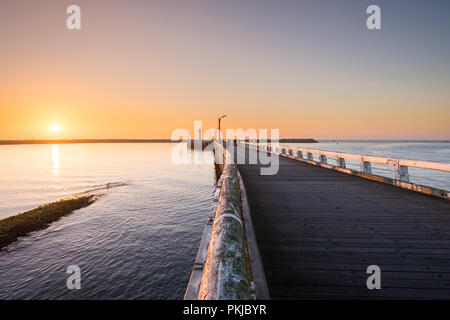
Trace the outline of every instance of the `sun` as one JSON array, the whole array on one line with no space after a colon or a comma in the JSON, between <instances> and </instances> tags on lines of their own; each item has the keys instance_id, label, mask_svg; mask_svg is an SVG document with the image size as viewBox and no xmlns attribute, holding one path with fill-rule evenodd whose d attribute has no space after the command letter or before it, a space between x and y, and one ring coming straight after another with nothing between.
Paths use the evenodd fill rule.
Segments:
<instances>
[{"instance_id":1,"label":"sun","mask_svg":"<svg viewBox=\"0 0 450 320\"><path fill-rule=\"evenodd\" d=\"M50 127L51 132L55 133L59 132L61 128L59 124L54 123L54 125L53 123Z\"/></svg>"}]
</instances>

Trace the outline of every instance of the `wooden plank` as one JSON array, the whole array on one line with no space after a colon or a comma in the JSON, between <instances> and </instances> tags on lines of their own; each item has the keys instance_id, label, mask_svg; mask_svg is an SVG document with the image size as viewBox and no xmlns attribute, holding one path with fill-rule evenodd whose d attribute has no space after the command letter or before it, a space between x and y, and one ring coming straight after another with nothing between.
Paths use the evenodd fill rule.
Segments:
<instances>
[{"instance_id":1,"label":"wooden plank","mask_svg":"<svg viewBox=\"0 0 450 320\"><path fill-rule=\"evenodd\" d=\"M242 177L238 173L240 187L241 197L242 213L244 222L246 238L247 242L247 246L250 258L251 269L252 271L253 281L255 285L255 298L258 300L270 300L270 294L261 258L260 253L255 235L251 218L251 214L250 209L248 202L245 186L242 180Z\"/></svg>"},{"instance_id":2,"label":"wooden plank","mask_svg":"<svg viewBox=\"0 0 450 320\"><path fill-rule=\"evenodd\" d=\"M382 299L450 299L450 202L445 200L365 179L295 161L287 158L280 158L280 170L276 176L259 176L261 165L250 165L242 164L238 166L246 186L254 228L271 295L275 299L340 299L345 298ZM382 273L382 290L368 290L365 285L367 267L372 264L380 265Z\"/></svg>"}]
</instances>

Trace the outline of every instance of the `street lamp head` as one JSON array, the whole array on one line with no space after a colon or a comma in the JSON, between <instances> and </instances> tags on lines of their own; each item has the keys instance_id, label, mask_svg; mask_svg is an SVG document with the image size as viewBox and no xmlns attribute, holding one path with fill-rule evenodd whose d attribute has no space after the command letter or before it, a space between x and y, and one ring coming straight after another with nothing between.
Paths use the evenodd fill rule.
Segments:
<instances>
[{"instance_id":1,"label":"street lamp head","mask_svg":"<svg viewBox=\"0 0 450 320\"><path fill-rule=\"evenodd\" d=\"M227 115L223 115L218 118L220 119L225 118Z\"/></svg>"}]
</instances>

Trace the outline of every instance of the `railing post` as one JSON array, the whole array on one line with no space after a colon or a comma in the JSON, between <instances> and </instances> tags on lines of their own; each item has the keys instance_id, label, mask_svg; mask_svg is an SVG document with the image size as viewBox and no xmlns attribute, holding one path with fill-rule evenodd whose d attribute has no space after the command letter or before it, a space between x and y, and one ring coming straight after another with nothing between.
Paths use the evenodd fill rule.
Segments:
<instances>
[{"instance_id":1,"label":"railing post","mask_svg":"<svg viewBox=\"0 0 450 320\"><path fill-rule=\"evenodd\" d=\"M320 156L319 158L321 163L326 164L327 164L327 159L326 155L320 155Z\"/></svg>"},{"instance_id":2,"label":"railing post","mask_svg":"<svg viewBox=\"0 0 450 320\"><path fill-rule=\"evenodd\" d=\"M408 167L406 166L399 165L398 161L395 166L395 179L407 182L409 182L409 176Z\"/></svg>"},{"instance_id":3,"label":"railing post","mask_svg":"<svg viewBox=\"0 0 450 320\"><path fill-rule=\"evenodd\" d=\"M309 152L307 154L307 159L311 161L313 161L313 154Z\"/></svg>"},{"instance_id":4,"label":"railing post","mask_svg":"<svg viewBox=\"0 0 450 320\"><path fill-rule=\"evenodd\" d=\"M345 159L343 158L338 157L337 160L337 166L341 168L344 168L345 170L346 166Z\"/></svg>"},{"instance_id":5,"label":"railing post","mask_svg":"<svg viewBox=\"0 0 450 320\"><path fill-rule=\"evenodd\" d=\"M372 173L372 167L370 162L366 161L365 162L362 158L361 163L361 171L365 173L370 174Z\"/></svg>"},{"instance_id":6,"label":"railing post","mask_svg":"<svg viewBox=\"0 0 450 320\"><path fill-rule=\"evenodd\" d=\"M299 158L303 158L303 155L302 151L298 151L297 153L297 157Z\"/></svg>"}]
</instances>

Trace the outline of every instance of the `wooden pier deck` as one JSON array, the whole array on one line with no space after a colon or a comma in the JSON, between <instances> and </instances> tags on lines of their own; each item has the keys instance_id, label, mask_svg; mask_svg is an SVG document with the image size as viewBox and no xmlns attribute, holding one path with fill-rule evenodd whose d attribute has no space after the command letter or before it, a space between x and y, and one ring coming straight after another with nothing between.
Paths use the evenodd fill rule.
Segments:
<instances>
[{"instance_id":1,"label":"wooden pier deck","mask_svg":"<svg viewBox=\"0 0 450 320\"><path fill-rule=\"evenodd\" d=\"M269 288L272 299L450 299L450 201L422 194L286 158L280 156L280 168L278 174L273 176L260 176L260 165L239 164L238 167L246 187L256 236ZM369 290L365 284L369 275L366 270L369 265L378 265L381 269L381 290Z\"/></svg>"}]
</instances>

